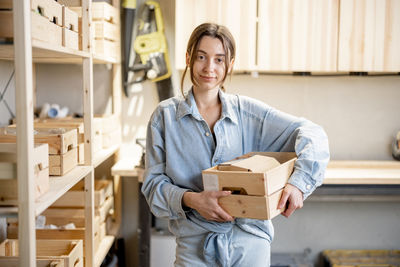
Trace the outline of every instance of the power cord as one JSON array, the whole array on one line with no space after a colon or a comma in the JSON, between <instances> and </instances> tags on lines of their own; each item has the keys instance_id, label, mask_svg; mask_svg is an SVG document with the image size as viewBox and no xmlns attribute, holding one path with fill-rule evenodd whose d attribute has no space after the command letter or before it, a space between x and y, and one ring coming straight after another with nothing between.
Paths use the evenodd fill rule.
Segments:
<instances>
[{"instance_id":1,"label":"power cord","mask_svg":"<svg viewBox=\"0 0 400 267\"><path fill-rule=\"evenodd\" d=\"M4 97L5 93L6 93L8 88L11 81L14 76L15 72L14 68L13 71L5 87L1 93L0 96L0 105L2 101L9 112L11 116L11 118L15 118L15 116L8 104L5 98Z\"/></svg>"}]
</instances>

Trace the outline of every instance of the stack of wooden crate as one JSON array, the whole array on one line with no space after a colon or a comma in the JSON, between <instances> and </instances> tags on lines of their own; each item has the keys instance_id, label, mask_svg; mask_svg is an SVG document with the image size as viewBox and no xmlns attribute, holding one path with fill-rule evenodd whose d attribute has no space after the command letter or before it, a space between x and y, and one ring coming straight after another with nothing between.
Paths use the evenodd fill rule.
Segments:
<instances>
[{"instance_id":1,"label":"stack of wooden crate","mask_svg":"<svg viewBox=\"0 0 400 267\"><path fill-rule=\"evenodd\" d=\"M77 133L76 129L68 129L59 128L55 129L35 129L34 140L35 143L48 144L49 162L49 175L64 175L71 170L77 165ZM16 143L16 127L14 125L0 129L0 143Z\"/></svg>"},{"instance_id":2,"label":"stack of wooden crate","mask_svg":"<svg viewBox=\"0 0 400 267\"><path fill-rule=\"evenodd\" d=\"M16 154L17 148L15 143L0 143L0 205L14 206L18 204L17 171L17 156ZM49 169L48 144L39 144L35 145L33 158L35 183L34 190L35 188L35 200L49 190Z\"/></svg>"},{"instance_id":3,"label":"stack of wooden crate","mask_svg":"<svg viewBox=\"0 0 400 267\"><path fill-rule=\"evenodd\" d=\"M84 183L81 181L73 187L52 205L49 209L45 210L42 214L45 218L45 224L55 226L55 229L37 229L36 232L37 239L47 239L66 240L85 239L84 190ZM106 220L113 207L114 202L113 191L113 185L111 180L95 180L95 196L94 203L95 207L94 230L94 248L97 250L102 240L106 235ZM18 238L18 223L17 219L7 218L7 237L13 239ZM73 224L75 227L64 227L69 224Z\"/></svg>"},{"instance_id":4,"label":"stack of wooden crate","mask_svg":"<svg viewBox=\"0 0 400 267\"><path fill-rule=\"evenodd\" d=\"M120 61L120 18L119 9L105 2L92 2L92 17L94 29L93 44L94 50L94 54L103 57L107 57L111 58L116 61ZM70 0L61 0L61 3L67 5L81 17L82 11L80 5L80 1L78 0L68 1ZM79 24L80 28L79 32L81 32L81 21ZM82 47L82 40L80 40L80 47Z\"/></svg>"},{"instance_id":5,"label":"stack of wooden crate","mask_svg":"<svg viewBox=\"0 0 400 267\"><path fill-rule=\"evenodd\" d=\"M46 42L46 43L58 46L63 46L79 50L78 27L78 18L77 14L68 8L63 6L55 0L31 0L31 19L32 39ZM13 22L12 1L2 1L0 8L0 35L0 39L7 41L12 40L14 36L13 31Z\"/></svg>"}]
</instances>

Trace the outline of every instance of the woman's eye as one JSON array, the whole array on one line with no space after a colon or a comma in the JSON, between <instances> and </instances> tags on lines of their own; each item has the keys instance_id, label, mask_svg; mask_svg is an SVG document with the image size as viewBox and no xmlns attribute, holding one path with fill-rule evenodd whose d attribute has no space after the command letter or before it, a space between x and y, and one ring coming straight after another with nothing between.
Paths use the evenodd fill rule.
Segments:
<instances>
[{"instance_id":1,"label":"woman's eye","mask_svg":"<svg viewBox=\"0 0 400 267\"><path fill-rule=\"evenodd\" d=\"M204 60L205 58L205 56L203 55L198 55L197 58L199 60Z\"/></svg>"},{"instance_id":2,"label":"woman's eye","mask_svg":"<svg viewBox=\"0 0 400 267\"><path fill-rule=\"evenodd\" d=\"M222 63L225 61L221 58L217 58L216 61L218 63Z\"/></svg>"}]
</instances>

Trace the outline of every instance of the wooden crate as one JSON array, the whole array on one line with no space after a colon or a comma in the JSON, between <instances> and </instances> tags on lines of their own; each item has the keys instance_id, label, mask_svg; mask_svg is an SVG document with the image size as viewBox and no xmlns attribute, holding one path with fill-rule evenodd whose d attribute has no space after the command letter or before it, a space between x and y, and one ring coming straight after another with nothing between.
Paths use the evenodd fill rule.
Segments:
<instances>
[{"instance_id":1,"label":"wooden crate","mask_svg":"<svg viewBox=\"0 0 400 267\"><path fill-rule=\"evenodd\" d=\"M53 218L54 224L59 225L61 224L61 222L57 223L56 222L54 218L59 218L61 213L65 215L64 216L69 218L69 220L70 220L76 224L79 224L84 222L84 209L82 208L60 208L52 206L51 207L42 213L42 215L46 216L46 218ZM101 222L105 221L106 218L113 206L114 202L114 197L109 197L100 207L96 207L94 210L95 212L95 216L99 216Z\"/></svg>"},{"instance_id":2,"label":"wooden crate","mask_svg":"<svg viewBox=\"0 0 400 267\"><path fill-rule=\"evenodd\" d=\"M107 57L110 57L114 59L119 60L120 58L120 48L117 42L110 41L105 39L97 39L93 41L94 45L94 54Z\"/></svg>"},{"instance_id":3,"label":"wooden crate","mask_svg":"<svg viewBox=\"0 0 400 267\"><path fill-rule=\"evenodd\" d=\"M74 49L78 50L79 48L79 32L83 31L79 31L78 22L78 14L67 7L63 6L63 31L62 29L63 34L62 39L63 37L63 46Z\"/></svg>"},{"instance_id":4,"label":"wooden crate","mask_svg":"<svg viewBox=\"0 0 400 267\"><path fill-rule=\"evenodd\" d=\"M35 129L34 140L35 143L47 143L49 146L49 155L55 155L64 154L73 149L77 147L77 141L78 143L77 135L77 131L74 129L57 129L53 128L41 129ZM16 143L16 128L15 124L5 128L0 129L0 143Z\"/></svg>"},{"instance_id":5,"label":"wooden crate","mask_svg":"<svg viewBox=\"0 0 400 267\"><path fill-rule=\"evenodd\" d=\"M67 192L55 202L53 203L52 207L84 207L85 203L84 180L78 183ZM94 204L96 208L98 208L103 205L106 201L113 196L113 185L111 180L95 180Z\"/></svg>"},{"instance_id":6,"label":"wooden crate","mask_svg":"<svg viewBox=\"0 0 400 267\"><path fill-rule=\"evenodd\" d=\"M97 21L101 20L110 22L111 23L119 25L120 24L120 20L119 9L105 2L92 2L92 19L93 21ZM82 8L80 7L72 7L71 5L70 10L71 8L74 12L78 13L79 17L82 17ZM63 0L65 2L69 0Z\"/></svg>"},{"instance_id":7,"label":"wooden crate","mask_svg":"<svg viewBox=\"0 0 400 267\"><path fill-rule=\"evenodd\" d=\"M49 174L52 175L56 176L60 176L64 175L77 166L78 162L78 153L77 148L73 148L73 149L63 154L55 155L49 155L49 161L50 169Z\"/></svg>"},{"instance_id":8,"label":"wooden crate","mask_svg":"<svg viewBox=\"0 0 400 267\"><path fill-rule=\"evenodd\" d=\"M31 30L32 39L34 39L46 42L50 44L62 46L62 27L59 26L51 22L45 17L38 14L34 12L31 12ZM1 10L0 13L0 38L13 38L13 12Z\"/></svg>"},{"instance_id":9,"label":"wooden crate","mask_svg":"<svg viewBox=\"0 0 400 267\"><path fill-rule=\"evenodd\" d=\"M256 152L244 155L239 159L250 159L251 156L260 155L275 158L280 164L277 166L265 171L254 172L248 171L230 171L218 170L222 167L226 167L223 165L215 166L202 172L204 186L205 190L223 190L242 191L241 194L262 196L271 194L284 187L293 171L294 164L296 159L296 154L291 152ZM261 165L259 159L254 158L254 163L259 166ZM254 164L251 161L250 164Z\"/></svg>"},{"instance_id":10,"label":"wooden crate","mask_svg":"<svg viewBox=\"0 0 400 267\"><path fill-rule=\"evenodd\" d=\"M95 32L94 37L97 39L104 39L112 41L119 41L120 37L120 29L118 25L105 21L94 21L94 26Z\"/></svg>"},{"instance_id":11,"label":"wooden crate","mask_svg":"<svg viewBox=\"0 0 400 267\"><path fill-rule=\"evenodd\" d=\"M83 240L83 249L85 246L85 231L84 218L78 221L78 224L74 222L76 229L36 229L36 238L39 239L66 240ZM97 251L102 239L106 236L106 227L105 223L100 221L100 217L96 216L94 219L94 247ZM16 219L7 219L7 237L10 239L18 239L18 223ZM51 224L56 226L61 227L67 224L71 223L71 220L63 216L62 212L58 217L50 217L46 218L46 224Z\"/></svg>"},{"instance_id":12,"label":"wooden crate","mask_svg":"<svg viewBox=\"0 0 400 267\"><path fill-rule=\"evenodd\" d=\"M58 1L50 0L31 0L31 9L33 12L45 17L51 22L59 26L62 26L62 15L63 17L62 5L57 2Z\"/></svg>"},{"instance_id":13,"label":"wooden crate","mask_svg":"<svg viewBox=\"0 0 400 267\"><path fill-rule=\"evenodd\" d=\"M283 212L285 208L279 209L277 207L282 194L283 189L282 189L268 196L260 196L238 195L233 194L229 196L219 198L219 202L220 206L232 216L235 217L246 218L250 218L264 220L268 220L273 218Z\"/></svg>"},{"instance_id":14,"label":"wooden crate","mask_svg":"<svg viewBox=\"0 0 400 267\"><path fill-rule=\"evenodd\" d=\"M324 266L340 267L344 267L375 266L400 266L400 250L324 250L322 254L324 259Z\"/></svg>"},{"instance_id":15,"label":"wooden crate","mask_svg":"<svg viewBox=\"0 0 400 267\"><path fill-rule=\"evenodd\" d=\"M95 115L95 117L101 119L102 123L102 144L104 149L109 148L115 145L117 145L121 144L122 140L120 122L120 118L117 116L113 114L114 115Z\"/></svg>"},{"instance_id":16,"label":"wooden crate","mask_svg":"<svg viewBox=\"0 0 400 267\"><path fill-rule=\"evenodd\" d=\"M62 260L42 259L36 259L36 267L64 267L64 263ZM20 267L19 262L19 258L15 257L0 257L0 266L13 267Z\"/></svg>"},{"instance_id":17,"label":"wooden crate","mask_svg":"<svg viewBox=\"0 0 400 267\"><path fill-rule=\"evenodd\" d=\"M17 157L16 153L17 149L15 142L11 144L7 143L0 143L0 160L3 164L0 165L1 166L8 169L2 173L4 174L0 180L0 205L18 205L18 195L17 176L16 169ZM33 159L35 184L34 188L35 192L35 200L49 190L49 169L48 144L39 144L34 146L34 154Z\"/></svg>"},{"instance_id":18,"label":"wooden crate","mask_svg":"<svg viewBox=\"0 0 400 267\"><path fill-rule=\"evenodd\" d=\"M36 240L36 255L37 259L60 260L64 261L64 266L69 267L83 267L83 246L81 240ZM19 256L18 253L18 240L8 239L0 244L0 258L5 259L9 258L13 259Z\"/></svg>"},{"instance_id":19,"label":"wooden crate","mask_svg":"<svg viewBox=\"0 0 400 267\"><path fill-rule=\"evenodd\" d=\"M13 1L11 0L1 0L0 3L0 9L12 9L13 5Z\"/></svg>"}]
</instances>

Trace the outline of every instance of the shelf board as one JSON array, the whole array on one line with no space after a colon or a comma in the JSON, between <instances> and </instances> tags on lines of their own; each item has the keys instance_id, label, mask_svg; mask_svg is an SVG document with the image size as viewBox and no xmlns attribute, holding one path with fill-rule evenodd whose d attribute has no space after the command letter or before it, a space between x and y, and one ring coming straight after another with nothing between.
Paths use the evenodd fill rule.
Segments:
<instances>
[{"instance_id":1,"label":"shelf board","mask_svg":"<svg viewBox=\"0 0 400 267\"><path fill-rule=\"evenodd\" d=\"M94 154L94 158L93 165L95 168L100 165L100 164L106 160L111 156L117 152L120 147L120 145L115 145L111 147L106 149L102 149Z\"/></svg>"},{"instance_id":2,"label":"shelf board","mask_svg":"<svg viewBox=\"0 0 400 267\"><path fill-rule=\"evenodd\" d=\"M114 241L115 237L113 236L105 236L101 242L95 254L95 258L94 261L95 265L93 266L100 266L105 257L110 249Z\"/></svg>"},{"instance_id":3,"label":"shelf board","mask_svg":"<svg viewBox=\"0 0 400 267\"><path fill-rule=\"evenodd\" d=\"M331 161L329 164L325 174L324 184L345 184L349 185L360 184L372 184L391 185L400 184L400 162L392 161Z\"/></svg>"},{"instance_id":4,"label":"shelf board","mask_svg":"<svg viewBox=\"0 0 400 267\"><path fill-rule=\"evenodd\" d=\"M115 59L115 58L103 56L95 54L93 54L93 63L98 64L108 64L106 63L115 64L119 64L120 62L120 60Z\"/></svg>"},{"instance_id":5,"label":"shelf board","mask_svg":"<svg viewBox=\"0 0 400 267\"><path fill-rule=\"evenodd\" d=\"M65 175L63 176L50 176L50 187L49 191L44 194L37 199L36 204L36 216L41 214L45 210L72 187L83 178L92 171L92 166L77 166Z\"/></svg>"},{"instance_id":6,"label":"shelf board","mask_svg":"<svg viewBox=\"0 0 400 267\"><path fill-rule=\"evenodd\" d=\"M82 63L82 58L89 58L90 56L89 52L80 51L73 49L61 46L54 45L41 41L33 39L32 42L32 58L33 62L44 63ZM14 44L7 44L5 45L0 45L0 59L9 60L14 60Z\"/></svg>"}]
</instances>

